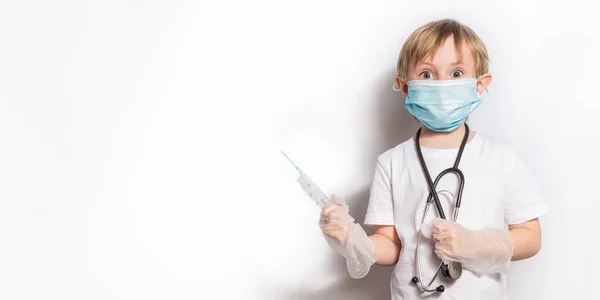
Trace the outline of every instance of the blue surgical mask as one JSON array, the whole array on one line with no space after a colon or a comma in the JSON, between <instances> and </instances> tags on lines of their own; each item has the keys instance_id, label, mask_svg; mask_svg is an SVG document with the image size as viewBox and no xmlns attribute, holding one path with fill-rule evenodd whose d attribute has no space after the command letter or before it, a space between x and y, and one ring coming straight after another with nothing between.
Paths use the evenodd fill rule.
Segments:
<instances>
[{"instance_id":1,"label":"blue surgical mask","mask_svg":"<svg viewBox=\"0 0 600 300\"><path fill-rule=\"evenodd\" d=\"M477 91L477 79L473 78L466 79L446 80L413 80L408 82L408 94L406 100L405 106L409 112L413 115L428 128L437 132L451 132L455 130L465 122L467 118L482 102L482 97Z\"/></svg>"}]
</instances>

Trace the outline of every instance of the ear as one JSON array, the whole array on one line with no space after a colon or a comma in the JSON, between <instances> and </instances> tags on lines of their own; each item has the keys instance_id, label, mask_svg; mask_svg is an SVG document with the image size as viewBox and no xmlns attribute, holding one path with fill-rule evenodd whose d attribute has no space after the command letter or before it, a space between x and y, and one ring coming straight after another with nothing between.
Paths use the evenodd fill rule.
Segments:
<instances>
[{"instance_id":1,"label":"ear","mask_svg":"<svg viewBox=\"0 0 600 300\"><path fill-rule=\"evenodd\" d=\"M396 77L396 83L404 95L406 97L408 93L408 88L407 81L403 78L398 75Z\"/></svg>"},{"instance_id":2,"label":"ear","mask_svg":"<svg viewBox=\"0 0 600 300\"><path fill-rule=\"evenodd\" d=\"M487 88L490 84L492 80L492 75L489 73L485 73L478 78L477 89L479 94L482 94Z\"/></svg>"}]
</instances>

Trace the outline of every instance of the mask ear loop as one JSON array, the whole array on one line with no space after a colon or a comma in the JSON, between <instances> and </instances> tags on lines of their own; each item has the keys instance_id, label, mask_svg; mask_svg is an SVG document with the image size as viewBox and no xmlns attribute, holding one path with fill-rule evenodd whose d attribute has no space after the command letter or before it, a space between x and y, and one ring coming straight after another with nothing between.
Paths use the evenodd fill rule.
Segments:
<instances>
[{"instance_id":1,"label":"mask ear loop","mask_svg":"<svg viewBox=\"0 0 600 300\"><path fill-rule=\"evenodd\" d=\"M397 92L400 92L401 90L397 84L395 82L392 87L393 90Z\"/></svg>"}]
</instances>

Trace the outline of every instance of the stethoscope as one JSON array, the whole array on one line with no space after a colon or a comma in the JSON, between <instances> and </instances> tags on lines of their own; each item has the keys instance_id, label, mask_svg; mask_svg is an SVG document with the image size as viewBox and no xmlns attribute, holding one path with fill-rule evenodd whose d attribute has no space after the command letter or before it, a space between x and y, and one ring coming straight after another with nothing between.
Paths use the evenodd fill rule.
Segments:
<instances>
[{"instance_id":1,"label":"stethoscope","mask_svg":"<svg viewBox=\"0 0 600 300\"><path fill-rule=\"evenodd\" d=\"M421 127L416 134L416 149L421 167L426 178L429 189L429 193L421 222L422 225L432 202L434 202L440 218L446 219L446 216L441 205L436 188L437 184L444 175L451 173L455 173L459 178L459 186L456 198L454 212L452 221L456 222L461 203L462 192L464 185L464 175L458 168L461 157L469 136L469 127L465 124L465 134L462 141L453 167L443 170L437 177L433 183L422 154L419 139L420 139ZM412 278L412 282L423 292L444 292L445 289L444 284L434 288L429 288L440 272L443 276L456 281L462 275L462 265L458 262L452 262L446 263L442 260L435 274L431 280L427 285L423 285L420 261L420 248L423 235L420 229L418 234L419 235L416 254L417 276Z\"/></svg>"}]
</instances>

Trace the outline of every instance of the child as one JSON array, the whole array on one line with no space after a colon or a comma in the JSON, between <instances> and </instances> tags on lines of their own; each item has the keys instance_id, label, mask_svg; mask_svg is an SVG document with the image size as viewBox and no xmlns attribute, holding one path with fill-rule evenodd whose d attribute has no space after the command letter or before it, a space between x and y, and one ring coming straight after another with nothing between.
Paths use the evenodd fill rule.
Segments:
<instances>
[{"instance_id":1,"label":"child","mask_svg":"<svg viewBox=\"0 0 600 300\"><path fill-rule=\"evenodd\" d=\"M378 156L365 223L375 227L375 233L368 237L362 227L354 222L343 200L334 198L334 203L326 205L321 212L320 226L329 244L346 259L348 270L353 279L367 275L372 264L395 266L391 280L392 299L507 299L506 278L510 261L533 257L541 248L541 231L538 218L549 211L532 176L515 150L503 142L481 133L470 131L465 122L469 114L481 104L481 96L493 78L488 72L488 54L483 42L470 28L454 20L441 20L426 24L410 35L400 51L396 84L406 97L406 109L423 124L414 137ZM459 172L453 169L435 183L438 174L454 165L457 160ZM461 203L457 219L453 219L458 199ZM462 173L464 177L464 187L460 188Z\"/></svg>"}]
</instances>

